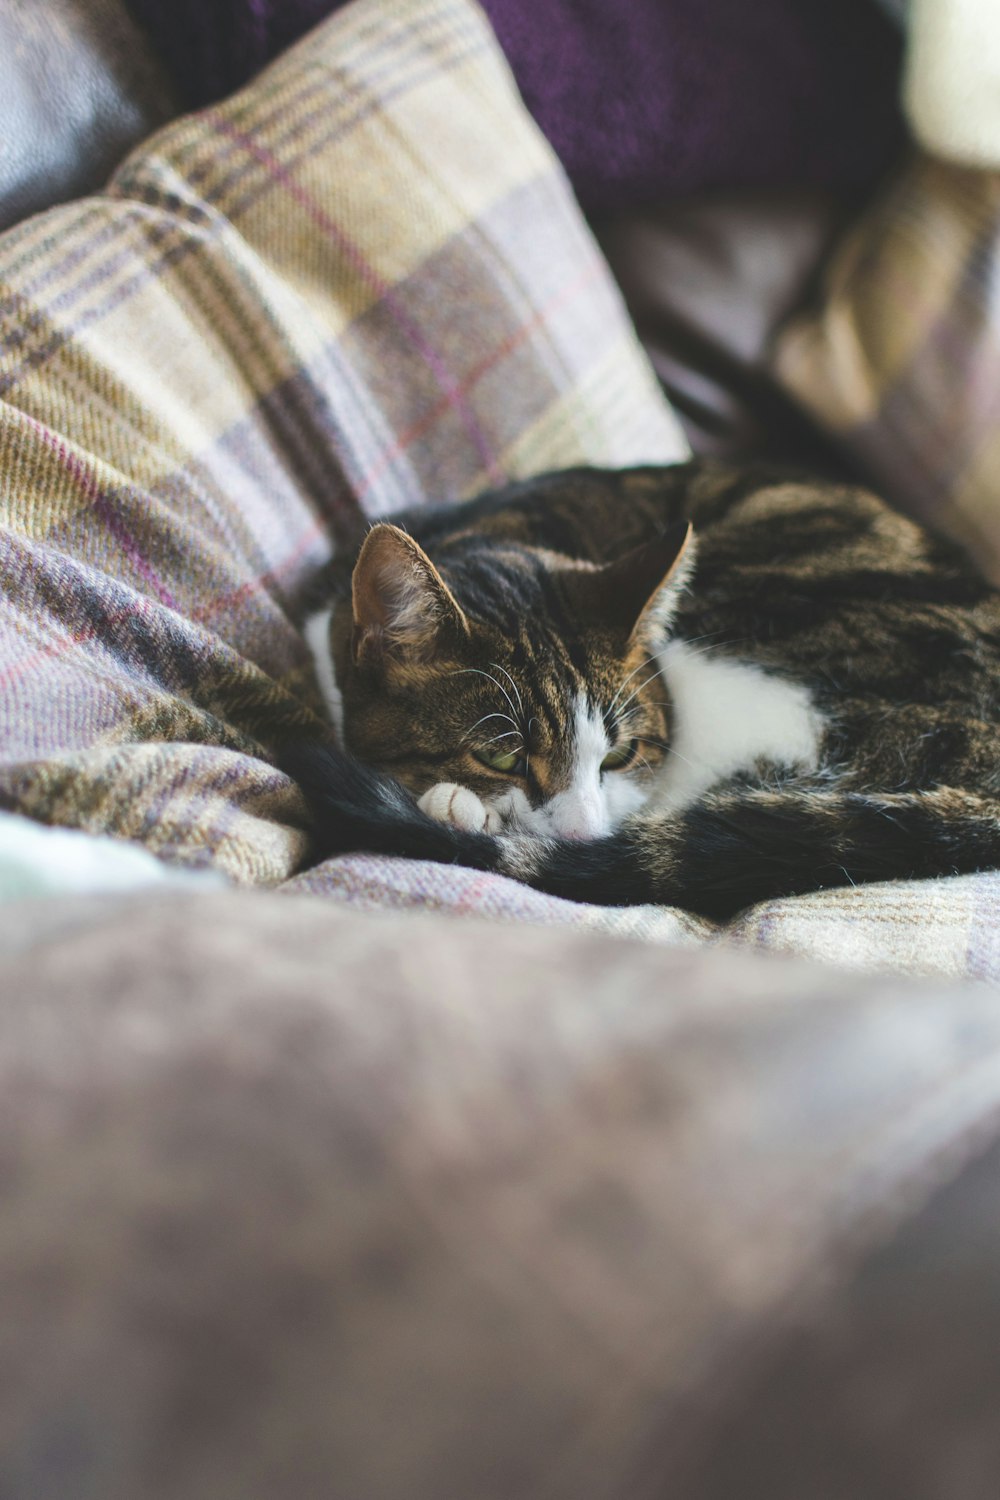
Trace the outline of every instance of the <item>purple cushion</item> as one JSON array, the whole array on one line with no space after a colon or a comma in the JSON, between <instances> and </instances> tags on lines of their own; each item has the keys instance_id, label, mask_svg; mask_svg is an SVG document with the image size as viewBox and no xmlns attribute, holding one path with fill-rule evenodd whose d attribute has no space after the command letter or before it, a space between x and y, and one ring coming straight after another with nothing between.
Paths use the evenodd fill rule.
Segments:
<instances>
[{"instance_id":1,"label":"purple cushion","mask_svg":"<svg viewBox=\"0 0 1000 1500\"><path fill-rule=\"evenodd\" d=\"M527 105L562 161L585 209L607 212L707 188L772 187L863 188L890 163L902 134L896 101L900 35L869 0L715 0L636 0L611 8L602 0L483 0ZM205 104L231 91L338 5L338 0L129 0L134 13L149 29L192 105Z\"/></svg>"}]
</instances>

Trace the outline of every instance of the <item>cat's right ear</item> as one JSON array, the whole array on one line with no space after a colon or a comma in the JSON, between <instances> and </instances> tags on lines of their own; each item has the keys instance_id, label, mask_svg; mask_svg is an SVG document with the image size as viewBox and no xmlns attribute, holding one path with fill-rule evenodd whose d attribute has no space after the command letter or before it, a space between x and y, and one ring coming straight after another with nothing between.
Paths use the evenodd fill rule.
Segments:
<instances>
[{"instance_id":1,"label":"cat's right ear","mask_svg":"<svg viewBox=\"0 0 1000 1500\"><path fill-rule=\"evenodd\" d=\"M690 522L679 522L665 530L660 536L641 546L616 565L631 585L633 602L640 603L631 631L632 638L646 644L652 649L656 649L668 632L681 593L691 575L696 551L693 527Z\"/></svg>"},{"instance_id":2,"label":"cat's right ear","mask_svg":"<svg viewBox=\"0 0 1000 1500\"><path fill-rule=\"evenodd\" d=\"M570 582L579 608L586 618L606 621L629 639L645 645L648 650L658 649L666 635L681 592L690 574L695 554L693 529L688 522L680 522L613 562L571 575Z\"/></svg>"},{"instance_id":3,"label":"cat's right ear","mask_svg":"<svg viewBox=\"0 0 1000 1500\"><path fill-rule=\"evenodd\" d=\"M371 528L359 553L352 577L353 624L352 650L356 664L376 665L383 662L411 663L427 660L436 653L448 636L467 635L469 627L463 612L427 554L408 534L390 523L379 523Z\"/></svg>"}]
</instances>

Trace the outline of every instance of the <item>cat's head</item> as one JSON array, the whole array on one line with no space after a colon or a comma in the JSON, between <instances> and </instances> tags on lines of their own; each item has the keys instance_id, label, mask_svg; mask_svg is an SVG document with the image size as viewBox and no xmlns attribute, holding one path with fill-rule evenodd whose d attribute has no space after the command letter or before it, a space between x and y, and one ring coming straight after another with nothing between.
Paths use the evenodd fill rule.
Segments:
<instances>
[{"instance_id":1,"label":"cat's head","mask_svg":"<svg viewBox=\"0 0 1000 1500\"><path fill-rule=\"evenodd\" d=\"M418 796L438 782L455 782L473 789L484 803L537 834L573 838L599 838L644 804L670 740L670 704L656 662L693 559L690 528L682 525L601 568L523 546L454 549L440 571L410 535L390 524L378 524L369 532L354 568L352 598L334 612L331 641L341 695L347 746L365 762L393 774Z\"/></svg>"}]
</instances>

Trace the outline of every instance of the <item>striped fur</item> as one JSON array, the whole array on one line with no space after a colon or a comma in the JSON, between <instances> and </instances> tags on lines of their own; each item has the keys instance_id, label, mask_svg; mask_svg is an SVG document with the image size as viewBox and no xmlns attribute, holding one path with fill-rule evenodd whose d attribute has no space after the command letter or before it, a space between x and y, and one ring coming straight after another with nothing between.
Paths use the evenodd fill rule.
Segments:
<instances>
[{"instance_id":1,"label":"striped fur","mask_svg":"<svg viewBox=\"0 0 1000 1500\"><path fill-rule=\"evenodd\" d=\"M318 853L363 847L500 869L556 895L611 905L657 900L721 917L757 900L854 882L938 875L1000 866L1000 765L996 752L1000 711L1000 599L950 544L932 538L861 490L698 462L664 469L566 471L487 495L468 506L409 514L390 545L422 571L428 610L411 641L370 644L366 553L383 547L387 535L375 527L353 570L347 558L330 574L332 655L344 701L346 748L365 771L335 752L299 752L295 767L315 807ZM643 672L626 731L640 742L646 767L609 771L606 778L643 779L651 791L615 832L583 842L560 839L513 813L498 836L469 824L443 830L414 801L439 781L463 785L490 806L502 781L535 807L559 794L572 753L573 706L583 692L615 722L615 706L646 656L662 666L679 644L759 675L760 692L782 685L815 715L816 754L774 746L751 765L725 768L687 805L657 810L655 793L684 734L666 671ZM503 776L474 759L489 725L509 720L523 738L527 770ZM698 533L698 561L692 583L672 564L689 521ZM730 716L750 711L734 692Z\"/></svg>"}]
</instances>

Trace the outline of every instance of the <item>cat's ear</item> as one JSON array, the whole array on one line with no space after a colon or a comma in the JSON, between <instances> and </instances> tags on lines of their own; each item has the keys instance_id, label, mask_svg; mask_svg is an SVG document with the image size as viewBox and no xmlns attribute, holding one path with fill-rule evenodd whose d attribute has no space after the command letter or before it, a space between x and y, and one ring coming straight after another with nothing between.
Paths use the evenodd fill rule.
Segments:
<instances>
[{"instance_id":1,"label":"cat's ear","mask_svg":"<svg viewBox=\"0 0 1000 1500\"><path fill-rule=\"evenodd\" d=\"M591 572L577 575L577 589L590 619L602 619L630 639L642 639L654 647L665 635L676 607L677 598L690 573L694 558L694 535L690 523L679 523L618 559Z\"/></svg>"},{"instance_id":2,"label":"cat's ear","mask_svg":"<svg viewBox=\"0 0 1000 1500\"><path fill-rule=\"evenodd\" d=\"M670 527L660 536L641 546L620 561L625 565L625 578L633 589L632 600L641 602L630 630L631 638L643 640L652 647L658 645L666 635L676 610L679 597L692 572L696 551L693 527L690 522L682 522Z\"/></svg>"},{"instance_id":3,"label":"cat's ear","mask_svg":"<svg viewBox=\"0 0 1000 1500\"><path fill-rule=\"evenodd\" d=\"M356 662L374 664L384 659L409 662L429 659L441 645L446 634L466 635L469 629L465 616L430 559L407 533L389 523L378 523L370 529L359 554L352 577L353 619L353 653Z\"/></svg>"}]
</instances>

